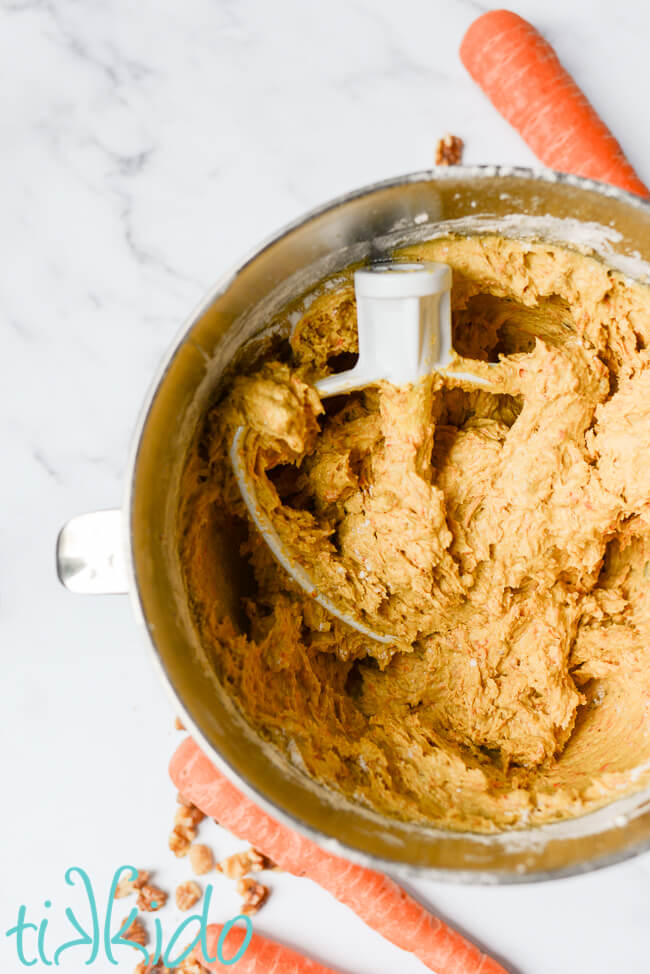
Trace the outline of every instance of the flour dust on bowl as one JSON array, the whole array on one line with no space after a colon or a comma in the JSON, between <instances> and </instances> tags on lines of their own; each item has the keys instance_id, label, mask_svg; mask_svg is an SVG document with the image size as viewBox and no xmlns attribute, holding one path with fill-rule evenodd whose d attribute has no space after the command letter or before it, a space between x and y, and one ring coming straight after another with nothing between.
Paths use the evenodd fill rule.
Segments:
<instances>
[{"instance_id":1,"label":"flour dust on bowl","mask_svg":"<svg viewBox=\"0 0 650 974\"><path fill-rule=\"evenodd\" d=\"M137 430L119 539L95 538L91 519L65 527L60 538L60 575L71 587L129 591L162 678L203 750L271 814L345 855L382 868L469 882L507 882L576 873L615 861L650 846L650 739L646 733L650 667L644 669L647 572L643 477L646 338L650 336L650 206L628 194L578 178L491 167L460 167L408 176L369 187L313 212L269 241L215 288L192 318L160 369ZM358 267L392 259L446 263L452 268L453 347L490 390L436 373L413 388L382 383L322 401L315 384L353 369L357 350L353 274ZM391 633L391 640L378 644L329 615L283 572L250 521L227 456L232 434L242 425L258 502L273 514L273 523L315 550L319 586L345 592L370 629Z\"/></svg>"}]
</instances>

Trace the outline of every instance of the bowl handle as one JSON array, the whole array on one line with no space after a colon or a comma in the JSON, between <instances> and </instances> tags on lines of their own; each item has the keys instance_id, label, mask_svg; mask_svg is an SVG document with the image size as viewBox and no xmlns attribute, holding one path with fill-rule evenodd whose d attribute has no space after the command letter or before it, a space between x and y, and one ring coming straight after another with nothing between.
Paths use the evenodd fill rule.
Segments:
<instances>
[{"instance_id":1,"label":"bowl handle","mask_svg":"<svg viewBox=\"0 0 650 974\"><path fill-rule=\"evenodd\" d=\"M123 545L122 514L121 510L103 510L74 517L64 525L58 536L56 550L57 574L61 583L72 592L86 594L125 594L128 590L127 564Z\"/></svg>"}]
</instances>

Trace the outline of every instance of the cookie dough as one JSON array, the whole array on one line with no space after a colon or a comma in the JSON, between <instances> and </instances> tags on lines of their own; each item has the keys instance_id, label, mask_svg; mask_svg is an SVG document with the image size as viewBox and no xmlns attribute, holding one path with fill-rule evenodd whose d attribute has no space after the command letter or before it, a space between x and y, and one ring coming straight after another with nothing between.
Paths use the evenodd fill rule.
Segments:
<instances>
[{"instance_id":1,"label":"cookie dough","mask_svg":"<svg viewBox=\"0 0 650 974\"><path fill-rule=\"evenodd\" d=\"M453 346L475 373L491 377L491 392L436 374L414 387L378 386L321 403L312 383L335 369L349 368L356 350L354 291L350 274L322 286L293 329L288 343L265 349L231 378L219 402L206 415L187 459L179 512L179 550L187 591L204 648L223 683L253 726L316 780L384 814L454 828L489 832L577 815L644 785L650 742L650 292L588 255L545 244L485 236L438 239L404 251L408 259L445 261L452 267ZM246 425L246 448L263 503L284 539L330 596L394 638L387 645L370 640L329 615L286 576L248 518L227 458L233 431ZM236 554L224 570L224 550Z\"/></svg>"}]
</instances>

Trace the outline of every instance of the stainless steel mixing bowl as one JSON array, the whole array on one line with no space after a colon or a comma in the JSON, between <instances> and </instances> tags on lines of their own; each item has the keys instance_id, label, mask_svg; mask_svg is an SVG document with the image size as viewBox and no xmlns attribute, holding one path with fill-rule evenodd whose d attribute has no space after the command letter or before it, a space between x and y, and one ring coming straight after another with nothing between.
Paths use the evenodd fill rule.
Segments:
<instances>
[{"instance_id":1,"label":"stainless steel mixing bowl","mask_svg":"<svg viewBox=\"0 0 650 974\"><path fill-rule=\"evenodd\" d=\"M477 232L495 229L515 236L530 235L594 248L610 262L636 278L650 278L650 204L618 190L579 178L500 167L454 167L395 178L357 191L314 210L263 244L214 287L182 330L156 375L137 426L122 510L89 514L73 520L61 531L57 552L59 577L72 590L86 592L129 591L136 617L146 633L152 660L193 737L224 772L272 815L338 853L379 868L448 880L487 883L548 878L589 870L630 856L650 846L650 789L580 818L539 828L490 836L456 833L390 821L328 794L260 742L221 689L201 651L184 596L175 547L176 491L188 441L226 366L242 343L263 331L278 310L330 273L362 259L384 256L397 246L448 231ZM223 558L218 568L220 596L236 616L239 585L228 539L223 538Z\"/></svg>"}]
</instances>

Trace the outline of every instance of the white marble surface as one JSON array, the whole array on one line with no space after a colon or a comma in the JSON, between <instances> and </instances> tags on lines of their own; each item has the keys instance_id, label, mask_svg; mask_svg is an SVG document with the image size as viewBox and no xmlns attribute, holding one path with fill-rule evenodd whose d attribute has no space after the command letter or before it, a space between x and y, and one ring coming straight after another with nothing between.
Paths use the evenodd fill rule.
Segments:
<instances>
[{"instance_id":1,"label":"white marble surface","mask_svg":"<svg viewBox=\"0 0 650 974\"><path fill-rule=\"evenodd\" d=\"M62 873L71 865L85 865L103 896L112 868L125 861L156 867L165 886L187 871L165 849L174 800L165 767L176 739L169 704L147 659L125 598L71 597L56 582L52 554L58 527L74 513L119 503L131 427L153 369L182 319L216 276L269 232L322 200L372 180L429 166L436 138L449 128L467 140L466 160L532 164L532 155L465 75L456 53L463 29L484 7L469 0L329 0L328 4L294 0L1 0L0 15L2 261L0 267L1 368L0 603L3 661L2 755L4 778L0 840L0 968L6 973L21 969L5 933L23 902L41 918L45 898L53 898L52 945L60 943L66 896ZM420 891L437 909L524 974L610 974L613 970L646 971L650 962L650 856L582 878L519 888L475 889L423 883ZM649 7L639 0L599 1L521 0L516 9L540 26L615 130L643 179L650 181L650 130L647 119ZM279 875L272 878L275 893L255 925L349 974L418 974L420 963L387 944L312 884ZM232 916L237 901L224 880L213 916ZM209 836L219 854L231 846L216 828ZM62 970L81 971L84 956L71 954ZM135 960L122 952L119 970L131 971Z\"/></svg>"}]
</instances>

